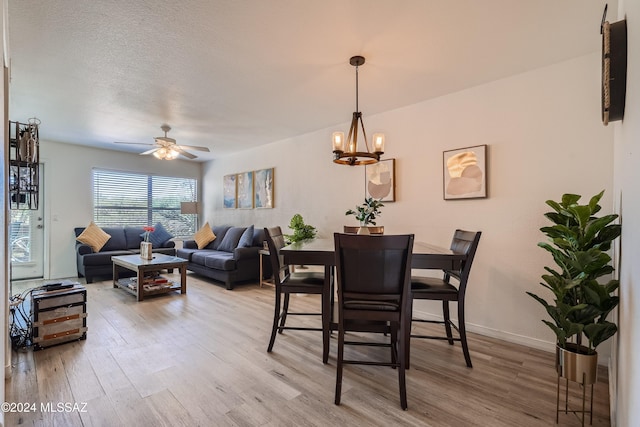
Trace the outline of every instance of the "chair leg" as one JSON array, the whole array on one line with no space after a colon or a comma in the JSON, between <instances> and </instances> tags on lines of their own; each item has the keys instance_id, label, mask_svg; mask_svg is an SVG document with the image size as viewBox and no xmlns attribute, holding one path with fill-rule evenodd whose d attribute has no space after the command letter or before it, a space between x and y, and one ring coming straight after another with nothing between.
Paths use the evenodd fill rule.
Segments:
<instances>
[{"instance_id":1,"label":"chair leg","mask_svg":"<svg viewBox=\"0 0 640 427\"><path fill-rule=\"evenodd\" d=\"M394 364L398 363L397 359L398 355L398 343L400 338L401 338L398 330L399 326L397 322L390 322L391 334L390 332L391 352L391 363ZM393 366L393 369L396 369L396 366ZM405 336L403 334L402 338Z\"/></svg>"},{"instance_id":2,"label":"chair leg","mask_svg":"<svg viewBox=\"0 0 640 427\"><path fill-rule=\"evenodd\" d=\"M284 297L284 301L283 305L282 314L280 321L279 333L281 334L283 332L283 328L285 325L287 315L289 306L289 300L290 294L285 292Z\"/></svg>"},{"instance_id":3,"label":"chair leg","mask_svg":"<svg viewBox=\"0 0 640 427\"><path fill-rule=\"evenodd\" d=\"M399 378L399 383L401 406L403 410L407 410L408 406L407 403L406 382L406 378L405 373L406 365L405 360L407 360L405 353L408 349L408 342L405 338L406 334L404 329L407 329L407 322L402 322L401 319L400 333L396 335L399 339L397 344L398 350L398 355L397 359L399 362L398 372Z\"/></svg>"},{"instance_id":4,"label":"chair leg","mask_svg":"<svg viewBox=\"0 0 640 427\"><path fill-rule=\"evenodd\" d=\"M458 301L458 324L460 339L467 367L472 368L472 364L469 352L466 335L466 330L464 314L464 301Z\"/></svg>"},{"instance_id":5,"label":"chair leg","mask_svg":"<svg viewBox=\"0 0 640 427\"><path fill-rule=\"evenodd\" d=\"M269 344L267 351L268 352L272 351L276 336L276 333L278 329L278 322L280 315L280 306L281 296L280 291L276 290L275 294L274 315L272 327L272 331Z\"/></svg>"},{"instance_id":6,"label":"chair leg","mask_svg":"<svg viewBox=\"0 0 640 427\"><path fill-rule=\"evenodd\" d=\"M403 333L406 344L406 348L404 349L405 357L405 366L407 370L410 366L410 344L411 334L412 318L413 298L408 298L408 306L406 312L406 317L405 321L407 326L401 332Z\"/></svg>"},{"instance_id":7,"label":"chair leg","mask_svg":"<svg viewBox=\"0 0 640 427\"><path fill-rule=\"evenodd\" d=\"M338 337L337 365L336 372L336 380L335 399L334 401L335 405L340 405L341 395L341 389L343 373L343 364L344 342L344 338L345 332L342 324L339 326Z\"/></svg>"},{"instance_id":8,"label":"chair leg","mask_svg":"<svg viewBox=\"0 0 640 427\"><path fill-rule=\"evenodd\" d=\"M451 324L449 306L449 301L444 300L442 303L443 305L443 310L444 324L449 344L452 345L454 344L452 332L451 328Z\"/></svg>"}]
</instances>

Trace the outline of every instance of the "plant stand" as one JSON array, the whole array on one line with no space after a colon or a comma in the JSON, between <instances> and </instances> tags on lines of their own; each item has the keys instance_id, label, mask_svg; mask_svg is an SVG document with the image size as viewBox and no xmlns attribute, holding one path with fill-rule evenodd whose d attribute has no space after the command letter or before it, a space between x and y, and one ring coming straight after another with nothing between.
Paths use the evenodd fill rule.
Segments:
<instances>
[{"instance_id":1,"label":"plant stand","mask_svg":"<svg viewBox=\"0 0 640 427\"><path fill-rule=\"evenodd\" d=\"M567 343L567 350L556 345L556 370L558 375L557 390L556 413L556 424L559 424L559 415L562 410L566 414L570 412L574 414L581 422L584 427L586 415L589 414L590 420L589 424L591 425L593 420L593 386L597 379L597 353L587 354L587 348L583 346L572 343ZM569 381L578 384L582 389L582 403L581 410L575 409L569 409ZM565 378L564 409L560 409L560 388L561 378ZM586 390L590 385L589 410L586 410ZM582 415L581 419L578 414Z\"/></svg>"},{"instance_id":2,"label":"plant stand","mask_svg":"<svg viewBox=\"0 0 640 427\"><path fill-rule=\"evenodd\" d=\"M585 408L586 404L586 392L588 385L585 385L586 379L586 375L584 372L582 383L578 382L578 383L582 389L582 410L573 409L569 409L568 405L569 391L569 378L565 379L565 388L564 409L560 409L560 390L561 376L558 374L557 389L556 425L559 423L559 416L560 412L564 412L566 414L570 412L576 415L581 422L582 427L585 425L585 418L588 413L589 415L589 424L592 425L593 417L593 382L590 386L590 395L589 400L590 404L588 412ZM581 418L577 415L582 414Z\"/></svg>"}]
</instances>

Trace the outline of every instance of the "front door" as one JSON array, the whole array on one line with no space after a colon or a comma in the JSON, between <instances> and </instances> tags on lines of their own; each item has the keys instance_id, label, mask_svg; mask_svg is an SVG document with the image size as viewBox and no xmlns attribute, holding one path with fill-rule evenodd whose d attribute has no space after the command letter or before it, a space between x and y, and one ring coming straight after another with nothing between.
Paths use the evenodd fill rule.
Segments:
<instances>
[{"instance_id":1,"label":"front door","mask_svg":"<svg viewBox=\"0 0 640 427\"><path fill-rule=\"evenodd\" d=\"M40 186L38 206L38 210L18 209L11 209L11 220L9 228L9 250L11 258L11 280L16 280L40 278L44 277L44 246L43 195L42 191L43 187L41 181ZM39 175L42 182L42 165L40 165L41 171Z\"/></svg>"}]
</instances>

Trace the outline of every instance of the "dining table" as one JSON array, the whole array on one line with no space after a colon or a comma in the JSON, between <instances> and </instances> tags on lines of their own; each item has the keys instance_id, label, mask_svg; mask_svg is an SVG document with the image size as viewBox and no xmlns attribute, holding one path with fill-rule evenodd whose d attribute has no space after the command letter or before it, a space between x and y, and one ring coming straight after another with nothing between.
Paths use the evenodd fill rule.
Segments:
<instances>
[{"instance_id":1,"label":"dining table","mask_svg":"<svg viewBox=\"0 0 640 427\"><path fill-rule=\"evenodd\" d=\"M331 307L328 319L323 319L323 325L329 325L330 330L336 330L337 326L333 316L334 296L333 282L335 261L335 244L333 238L313 238L292 243L280 249L280 254L283 258L284 264L295 265L324 266L324 289L330 296ZM454 252L450 249L420 241L414 241L411 266L414 269L459 270L466 258L466 254ZM322 362L327 363L328 354L324 354ZM368 236L368 238L376 238L376 236ZM324 334L328 340L329 334ZM409 346L407 346L407 355L409 352ZM328 348L328 341L325 348Z\"/></svg>"},{"instance_id":2,"label":"dining table","mask_svg":"<svg viewBox=\"0 0 640 427\"><path fill-rule=\"evenodd\" d=\"M330 273L330 267L335 266L335 255L334 240L331 238L314 238L293 243L280 249L280 253L283 257L284 263L294 265L312 265L325 266L325 272ZM412 269L443 269L452 270L459 269L462 262L466 259L466 255L461 253L456 253L452 250L428 243L415 240L412 255ZM374 236L367 236L370 238L377 238Z\"/></svg>"}]
</instances>

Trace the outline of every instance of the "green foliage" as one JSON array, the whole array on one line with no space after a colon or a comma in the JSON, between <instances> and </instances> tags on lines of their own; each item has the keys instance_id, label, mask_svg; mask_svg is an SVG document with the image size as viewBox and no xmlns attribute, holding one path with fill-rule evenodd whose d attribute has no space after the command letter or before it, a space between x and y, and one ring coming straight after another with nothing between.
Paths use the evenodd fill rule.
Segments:
<instances>
[{"instance_id":1,"label":"green foliage","mask_svg":"<svg viewBox=\"0 0 640 427\"><path fill-rule=\"evenodd\" d=\"M537 245L550 252L558 268L544 267L549 274L542 275L542 286L550 290L556 296L553 304L530 292L526 293L545 307L553 322L543 320L555 333L560 347L567 349L567 341L575 338L576 344L581 345L583 333L588 340L588 351L593 352L598 345L617 333L617 325L606 320L607 315L619 304L619 298L613 294L620 283L616 280L610 280L605 284L600 284L597 279L613 272L610 256L604 251L609 251L612 241L621 235L621 225L611 223L617 219L618 215L593 216L602 209L598 203L604 191L591 198L587 205L578 205L581 196L572 194L563 194L561 203L550 200L546 202L554 211L544 214L554 225L539 229L549 238L550 242L542 242Z\"/></svg>"},{"instance_id":2,"label":"green foliage","mask_svg":"<svg viewBox=\"0 0 640 427\"><path fill-rule=\"evenodd\" d=\"M300 214L295 214L290 221L289 228L293 230L293 234L289 235L286 234L284 235L287 240L292 243L301 241L307 239L311 239L315 237L317 233L316 228L310 225L305 224L303 218Z\"/></svg>"},{"instance_id":3,"label":"green foliage","mask_svg":"<svg viewBox=\"0 0 640 427\"><path fill-rule=\"evenodd\" d=\"M384 206L384 204L378 200L371 198L365 198L364 204L356 206L356 210L349 209L344 215L354 215L362 225L376 225L375 221L376 217L381 215L380 208Z\"/></svg>"}]
</instances>

